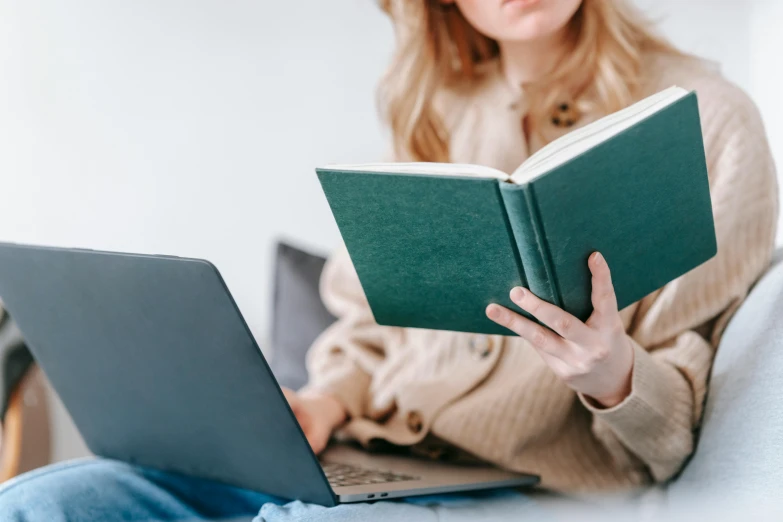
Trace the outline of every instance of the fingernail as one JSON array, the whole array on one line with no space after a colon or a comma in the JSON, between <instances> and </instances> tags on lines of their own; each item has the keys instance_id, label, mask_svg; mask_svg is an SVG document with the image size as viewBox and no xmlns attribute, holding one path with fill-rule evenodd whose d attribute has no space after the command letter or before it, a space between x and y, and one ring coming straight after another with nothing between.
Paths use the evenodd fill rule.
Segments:
<instances>
[{"instance_id":1,"label":"fingernail","mask_svg":"<svg viewBox=\"0 0 783 522\"><path fill-rule=\"evenodd\" d=\"M516 287L511 290L510 294L510 298L514 301L520 301L524 299L526 295L526 292L524 288L520 287Z\"/></svg>"},{"instance_id":2,"label":"fingernail","mask_svg":"<svg viewBox=\"0 0 783 522\"><path fill-rule=\"evenodd\" d=\"M601 252L596 252L594 255L594 262L596 265L600 265L603 261L603 256L599 253Z\"/></svg>"},{"instance_id":3,"label":"fingernail","mask_svg":"<svg viewBox=\"0 0 783 522\"><path fill-rule=\"evenodd\" d=\"M487 307L486 312L487 316L491 319L498 319L500 316L500 310L498 306L493 304L492 304Z\"/></svg>"}]
</instances>

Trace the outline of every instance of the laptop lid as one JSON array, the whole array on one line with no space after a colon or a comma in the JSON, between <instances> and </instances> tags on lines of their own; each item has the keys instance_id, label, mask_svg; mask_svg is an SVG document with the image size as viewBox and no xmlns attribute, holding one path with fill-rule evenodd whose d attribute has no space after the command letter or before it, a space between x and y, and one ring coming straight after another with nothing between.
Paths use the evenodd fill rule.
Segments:
<instances>
[{"instance_id":1,"label":"laptop lid","mask_svg":"<svg viewBox=\"0 0 783 522\"><path fill-rule=\"evenodd\" d=\"M136 464L206 478L282 497L332 506L337 500L257 345L216 267L203 260L17 245L0 243L0 297L22 332L32 352L63 401L90 450L97 455Z\"/></svg>"}]
</instances>

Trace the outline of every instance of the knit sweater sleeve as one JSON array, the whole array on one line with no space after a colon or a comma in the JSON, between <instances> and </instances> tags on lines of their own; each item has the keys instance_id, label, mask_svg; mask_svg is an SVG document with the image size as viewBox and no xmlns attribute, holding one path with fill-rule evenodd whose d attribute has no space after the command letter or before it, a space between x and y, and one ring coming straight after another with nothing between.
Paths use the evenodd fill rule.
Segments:
<instances>
[{"instance_id":1,"label":"knit sweater sleeve","mask_svg":"<svg viewBox=\"0 0 783 522\"><path fill-rule=\"evenodd\" d=\"M345 407L351 417L359 417L366 411L372 374L385 358L384 327L376 324L346 249L342 247L329 258L322 274L320 285L320 292L327 309L339 319L317 338L308 352L307 365L309 380L304 389L327 393L338 399Z\"/></svg>"},{"instance_id":2,"label":"knit sweater sleeve","mask_svg":"<svg viewBox=\"0 0 783 522\"><path fill-rule=\"evenodd\" d=\"M696 430L701 417L711 365L720 336L728 320L744 298L752 285L768 266L774 245L778 208L776 174L760 117L752 102L738 88L723 83L698 91L718 247L716 257L642 300L629 331L629 339L635 354L631 395L611 409L601 409L581 396L582 402L594 415L593 432L620 466L641 462L656 481L666 480L676 473L693 450Z\"/></svg>"}]
</instances>

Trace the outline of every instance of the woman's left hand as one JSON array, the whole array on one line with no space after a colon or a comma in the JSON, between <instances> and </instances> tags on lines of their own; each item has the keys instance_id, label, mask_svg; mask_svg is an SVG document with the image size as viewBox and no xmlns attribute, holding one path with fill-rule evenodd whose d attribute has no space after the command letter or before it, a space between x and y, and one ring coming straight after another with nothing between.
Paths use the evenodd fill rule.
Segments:
<instances>
[{"instance_id":1,"label":"woman's left hand","mask_svg":"<svg viewBox=\"0 0 783 522\"><path fill-rule=\"evenodd\" d=\"M493 321L513 331L531 343L551 369L573 389L594 400L604 407L612 407L623 401L631 393L631 378L634 360L633 350L619 313L609 267L600 253L596 252L587 260L592 276L592 302L594 310L589 319L584 323L565 311L535 296L528 290L518 287L511 290L510 297L513 302L553 330L549 330L515 312L497 304L487 306L486 314Z\"/></svg>"}]
</instances>

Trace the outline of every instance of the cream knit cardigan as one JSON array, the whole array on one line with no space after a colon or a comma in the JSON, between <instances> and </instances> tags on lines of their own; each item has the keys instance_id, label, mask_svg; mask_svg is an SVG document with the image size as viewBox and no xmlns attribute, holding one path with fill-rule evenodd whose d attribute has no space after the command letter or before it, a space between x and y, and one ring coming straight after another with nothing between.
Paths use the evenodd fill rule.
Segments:
<instances>
[{"instance_id":1,"label":"cream knit cardigan","mask_svg":"<svg viewBox=\"0 0 783 522\"><path fill-rule=\"evenodd\" d=\"M698 93L718 244L718 256L620 312L635 353L631 395L614 408L598 409L559 380L525 341L517 337L493 336L379 326L374 322L359 281L343 248L327 262L320 289L325 304L340 319L317 339L308 355L309 387L332 393L344 403L351 415L341 433L368 445L378 441L407 446L436 458L452 458L468 454L510 469L541 474L543 486L563 491L610 490L670 479L693 450L713 357L725 324L769 263L774 242L778 209L776 175L761 119L751 99L707 65L668 56L645 57L643 97L675 84ZM447 93L440 102L451 136L452 161L483 164L511 172L542 143L534 138L528 151L521 123L525 102L508 86L496 65L477 86ZM569 130L552 125L544 130L547 141ZM574 128L595 119L598 115L584 114Z\"/></svg>"}]
</instances>

